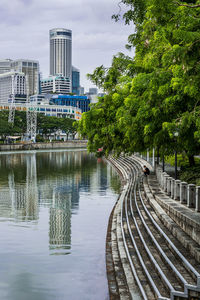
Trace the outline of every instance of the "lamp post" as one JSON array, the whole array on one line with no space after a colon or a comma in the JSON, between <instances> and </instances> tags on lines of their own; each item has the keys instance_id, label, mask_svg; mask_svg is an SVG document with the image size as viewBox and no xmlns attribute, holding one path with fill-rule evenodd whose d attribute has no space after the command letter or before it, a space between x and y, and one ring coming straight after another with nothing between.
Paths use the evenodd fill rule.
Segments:
<instances>
[{"instance_id":1,"label":"lamp post","mask_svg":"<svg viewBox=\"0 0 200 300\"><path fill-rule=\"evenodd\" d=\"M164 173L165 169L165 158L163 153L162 162L162 170Z\"/></svg>"},{"instance_id":2,"label":"lamp post","mask_svg":"<svg viewBox=\"0 0 200 300\"><path fill-rule=\"evenodd\" d=\"M175 146L175 181L177 178L177 150ZM179 134L177 130L175 133L174 131L175 142L178 141L176 140Z\"/></svg>"},{"instance_id":3,"label":"lamp post","mask_svg":"<svg viewBox=\"0 0 200 300\"><path fill-rule=\"evenodd\" d=\"M175 149L175 181L177 178L177 152Z\"/></svg>"}]
</instances>

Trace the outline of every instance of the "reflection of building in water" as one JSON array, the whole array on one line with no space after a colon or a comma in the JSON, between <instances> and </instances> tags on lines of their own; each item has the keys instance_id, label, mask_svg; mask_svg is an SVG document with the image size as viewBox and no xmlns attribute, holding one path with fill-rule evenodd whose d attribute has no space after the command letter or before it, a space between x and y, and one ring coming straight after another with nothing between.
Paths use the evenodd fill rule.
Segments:
<instances>
[{"instance_id":1,"label":"reflection of building in water","mask_svg":"<svg viewBox=\"0 0 200 300\"><path fill-rule=\"evenodd\" d=\"M38 195L37 180L36 161L36 155L34 152L33 154L27 155L27 165L26 184L26 204L25 213L28 218L32 220L34 220L38 219Z\"/></svg>"},{"instance_id":2,"label":"reflection of building in water","mask_svg":"<svg viewBox=\"0 0 200 300\"><path fill-rule=\"evenodd\" d=\"M38 168L39 166L46 169L55 169L55 167L61 172L65 170L66 171L70 170L68 171L72 172L73 171L77 172L81 167L83 160L83 156L82 151L78 150L74 150L75 151L50 152L48 153L42 152L44 153L38 153L37 158L38 164Z\"/></svg>"},{"instance_id":3,"label":"reflection of building in water","mask_svg":"<svg viewBox=\"0 0 200 300\"><path fill-rule=\"evenodd\" d=\"M110 171L111 167L108 163L101 159L98 159L97 162L97 167L95 171L90 174L90 189L91 191L98 190L102 195L102 193L105 194L107 189L110 184Z\"/></svg>"},{"instance_id":4,"label":"reflection of building in water","mask_svg":"<svg viewBox=\"0 0 200 300\"><path fill-rule=\"evenodd\" d=\"M72 192L70 187L66 186L67 187L56 188L53 193L53 201L52 208L50 208L50 217L49 224L50 222L49 231L49 240L50 248L56 248L63 249L70 248L71 240L71 208Z\"/></svg>"},{"instance_id":5,"label":"reflection of building in water","mask_svg":"<svg viewBox=\"0 0 200 300\"><path fill-rule=\"evenodd\" d=\"M50 227L50 244L57 243L60 235L63 243L67 242L67 234L70 224L66 223L69 219L62 204L66 203L66 210L71 210L73 215L78 210L79 204L80 191L88 193L97 190L101 193L105 193L112 176L111 167L102 161L97 163L96 159L93 155L88 155L86 151L76 151L41 152L35 153L31 152L27 154L15 154L0 156L0 166L2 171L1 182L4 184L0 186L0 216L16 218L22 220L38 220L38 205L45 207L51 208ZM38 179L37 176L37 170L38 168Z\"/></svg>"},{"instance_id":6,"label":"reflection of building in water","mask_svg":"<svg viewBox=\"0 0 200 300\"><path fill-rule=\"evenodd\" d=\"M72 195L71 207L72 209L76 209L77 210L79 206L79 196L80 198L79 191L79 182L75 181L77 182L74 182L74 178L73 177L72 184L72 190L71 197Z\"/></svg>"},{"instance_id":7,"label":"reflection of building in water","mask_svg":"<svg viewBox=\"0 0 200 300\"><path fill-rule=\"evenodd\" d=\"M100 183L101 189L102 190L106 191L108 182L107 179L107 163L103 162L102 163L100 166L100 175L99 173L100 178L98 179L100 179Z\"/></svg>"},{"instance_id":8,"label":"reflection of building in water","mask_svg":"<svg viewBox=\"0 0 200 300\"><path fill-rule=\"evenodd\" d=\"M10 190L5 193L4 191L0 193L0 201L1 211L0 215L3 217L10 217L22 220L38 220L38 199L37 182L36 163L36 159L35 154L31 154L26 156L26 186L17 184L15 182L15 176L12 170L8 175L8 189ZM2 210L2 207L5 207L5 210Z\"/></svg>"},{"instance_id":9,"label":"reflection of building in water","mask_svg":"<svg viewBox=\"0 0 200 300\"><path fill-rule=\"evenodd\" d=\"M79 189L80 181L81 177L76 174L69 177L65 175L65 176L54 178L53 179L45 178L40 181L39 190L39 197L40 205L47 207L52 207L52 203L54 203L54 191L62 188L67 189L69 193L69 188L70 186L71 200L71 208L78 208L79 204Z\"/></svg>"}]
</instances>

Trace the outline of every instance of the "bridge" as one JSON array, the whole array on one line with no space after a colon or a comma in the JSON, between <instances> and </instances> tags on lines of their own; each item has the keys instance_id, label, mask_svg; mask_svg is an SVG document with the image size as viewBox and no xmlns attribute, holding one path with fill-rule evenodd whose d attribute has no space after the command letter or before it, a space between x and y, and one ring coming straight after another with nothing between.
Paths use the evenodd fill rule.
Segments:
<instances>
[{"instance_id":1,"label":"bridge","mask_svg":"<svg viewBox=\"0 0 200 300\"><path fill-rule=\"evenodd\" d=\"M179 182L175 182L165 173L162 173L158 168L156 174L153 171L147 178L142 175L142 166L149 164L140 158L133 156L131 157L121 157L117 159L110 157L109 162L116 168L122 179L123 187L120 195L110 217L107 236L106 253L108 285L109 285L110 300L122 299L120 300L139 299L152 300L156 299L161 300L175 300L186 299L195 300L200 299L200 234L199 191L197 186L197 194L194 193L194 186L188 185L186 194L184 191L184 185ZM182 201L180 195L187 195L186 201Z\"/></svg>"}]
</instances>

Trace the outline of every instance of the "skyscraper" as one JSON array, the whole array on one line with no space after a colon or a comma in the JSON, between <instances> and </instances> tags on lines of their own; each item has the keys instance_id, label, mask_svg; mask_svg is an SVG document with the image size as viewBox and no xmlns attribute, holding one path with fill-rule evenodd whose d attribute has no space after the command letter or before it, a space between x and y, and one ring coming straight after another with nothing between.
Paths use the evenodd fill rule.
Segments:
<instances>
[{"instance_id":1,"label":"skyscraper","mask_svg":"<svg viewBox=\"0 0 200 300\"><path fill-rule=\"evenodd\" d=\"M4 60L0 60L0 74L8 72L12 71L11 70L11 64L12 60L10 59L2 59Z\"/></svg>"},{"instance_id":2,"label":"skyscraper","mask_svg":"<svg viewBox=\"0 0 200 300\"><path fill-rule=\"evenodd\" d=\"M61 75L70 79L70 83L71 82L72 72L72 31L67 29L61 28L56 28L51 30L50 31L50 75Z\"/></svg>"},{"instance_id":3,"label":"skyscraper","mask_svg":"<svg viewBox=\"0 0 200 300\"><path fill-rule=\"evenodd\" d=\"M79 69L78 69L73 66L72 67L72 93L76 95L80 95L80 73Z\"/></svg>"}]
</instances>

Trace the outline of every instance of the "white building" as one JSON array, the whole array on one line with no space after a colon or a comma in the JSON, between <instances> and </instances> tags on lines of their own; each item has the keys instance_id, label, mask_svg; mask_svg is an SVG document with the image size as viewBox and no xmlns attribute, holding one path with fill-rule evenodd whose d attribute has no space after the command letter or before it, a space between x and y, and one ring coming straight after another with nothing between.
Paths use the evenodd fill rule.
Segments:
<instances>
[{"instance_id":1,"label":"white building","mask_svg":"<svg viewBox=\"0 0 200 300\"><path fill-rule=\"evenodd\" d=\"M0 74L10 72L11 70L11 64L12 60L10 59L3 59L5 60L0 60Z\"/></svg>"},{"instance_id":2,"label":"white building","mask_svg":"<svg viewBox=\"0 0 200 300\"><path fill-rule=\"evenodd\" d=\"M79 108L72 106L51 105L49 104L43 103L39 104L35 101L35 103L17 103L15 104L16 110L21 111L34 110L46 116L53 116L61 118L69 118L77 120L80 120L82 115L82 110ZM1 103L0 104L0 110L9 110L10 105L11 104L7 102L3 102Z\"/></svg>"},{"instance_id":3,"label":"white building","mask_svg":"<svg viewBox=\"0 0 200 300\"><path fill-rule=\"evenodd\" d=\"M61 28L55 28L51 30L50 31L50 75L54 76L58 74L60 74L65 77L69 78L71 83L72 69L72 31L67 29Z\"/></svg>"},{"instance_id":4,"label":"white building","mask_svg":"<svg viewBox=\"0 0 200 300\"><path fill-rule=\"evenodd\" d=\"M14 94L17 102L18 101L25 101L26 97L26 82L25 78L24 73L16 72L9 72L1 74L0 75L0 103L4 102L8 102L8 101L11 97L11 95L14 91Z\"/></svg>"},{"instance_id":5,"label":"white building","mask_svg":"<svg viewBox=\"0 0 200 300\"><path fill-rule=\"evenodd\" d=\"M17 72L23 72L26 77L27 79L28 77L28 94L31 95L38 94L39 92L39 62L34 60L27 60L19 59L11 62L11 69Z\"/></svg>"},{"instance_id":6,"label":"white building","mask_svg":"<svg viewBox=\"0 0 200 300\"><path fill-rule=\"evenodd\" d=\"M42 92L40 93L44 94L42 95L50 93L65 94L69 94L71 91L71 82L69 78L59 75L55 76L50 76L49 78L41 80L41 88Z\"/></svg>"}]
</instances>

